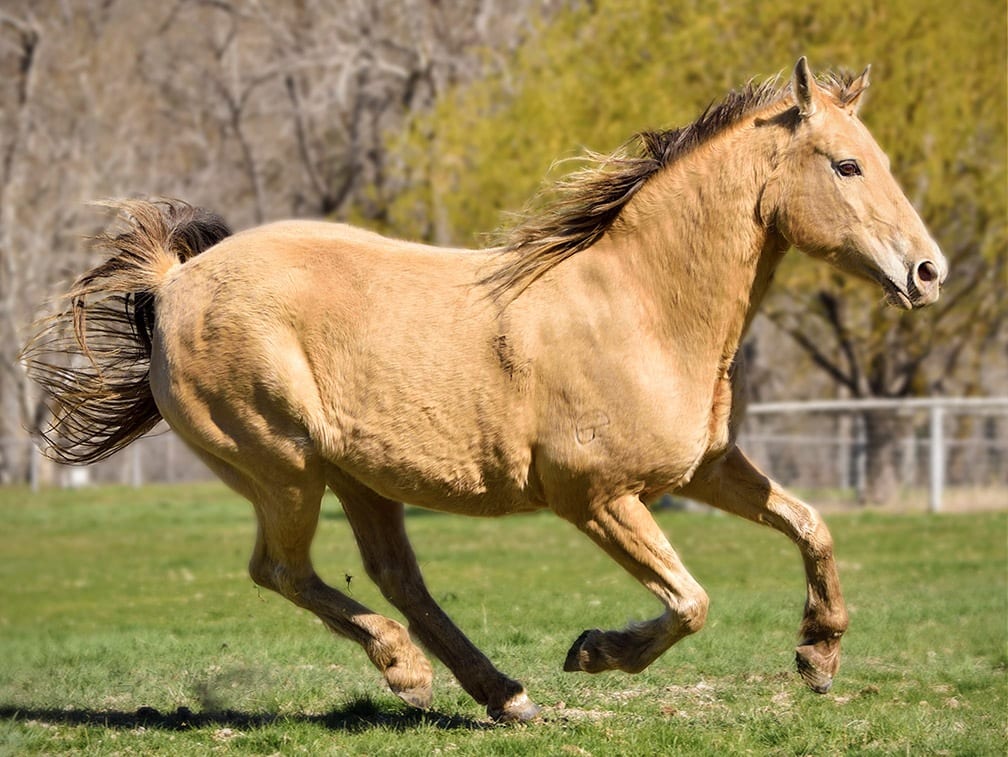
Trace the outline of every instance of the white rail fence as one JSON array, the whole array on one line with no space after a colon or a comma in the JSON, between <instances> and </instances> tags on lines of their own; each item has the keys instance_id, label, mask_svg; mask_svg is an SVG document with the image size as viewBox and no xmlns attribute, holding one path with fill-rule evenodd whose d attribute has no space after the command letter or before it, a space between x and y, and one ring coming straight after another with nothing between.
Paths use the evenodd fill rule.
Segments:
<instances>
[{"instance_id":1,"label":"white rail fence","mask_svg":"<svg viewBox=\"0 0 1008 757\"><path fill-rule=\"evenodd\" d=\"M834 488L852 490L856 500L865 484L868 448L864 418L867 413L885 414L898 419L902 433L896 445L902 486L908 490L926 485L928 509L933 512L941 511L950 476L955 487L969 489L975 497L977 490L984 490L994 497L1003 497L1001 505L1008 508L1008 397L962 398L937 397L905 399L835 400L760 403L751 406L739 443L773 458L766 448L778 448L778 455L798 459L812 451L831 453L833 464ZM797 426L806 433L779 430L781 425ZM802 485L801 476L796 476L784 483ZM775 466L770 462L767 467L776 476ZM808 428L818 428L817 433L809 434ZM954 457L955 467L950 470L950 462Z\"/></svg>"},{"instance_id":2,"label":"white rail fence","mask_svg":"<svg viewBox=\"0 0 1008 757\"><path fill-rule=\"evenodd\" d=\"M895 463L903 498L913 505L936 512L944 508L950 491L959 500L984 496L991 506L1008 507L1008 397L979 398L929 398L898 400L839 400L750 404L739 445L775 478L812 501L832 500L845 505L863 500L869 453L865 422L868 413L882 414L898 422L899 436L895 452ZM165 426L107 461L83 469L56 465L42 458L26 440L0 440L0 453L6 461L21 460L18 479L30 481L32 487L49 486L75 487L96 483L131 485L212 481L214 477Z\"/></svg>"}]
</instances>

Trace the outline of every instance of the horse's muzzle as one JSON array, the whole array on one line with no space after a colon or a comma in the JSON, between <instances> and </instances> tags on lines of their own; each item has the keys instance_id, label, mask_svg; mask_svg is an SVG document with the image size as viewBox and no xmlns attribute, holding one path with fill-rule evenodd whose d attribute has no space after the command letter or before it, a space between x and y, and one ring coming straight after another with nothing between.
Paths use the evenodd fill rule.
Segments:
<instances>
[{"instance_id":1,"label":"horse's muzzle","mask_svg":"<svg viewBox=\"0 0 1008 757\"><path fill-rule=\"evenodd\" d=\"M907 289L909 304L913 307L922 307L934 303L939 299L941 286L947 275L948 267L944 260L940 258L936 260L925 259L914 264L911 268L908 276Z\"/></svg>"}]
</instances>

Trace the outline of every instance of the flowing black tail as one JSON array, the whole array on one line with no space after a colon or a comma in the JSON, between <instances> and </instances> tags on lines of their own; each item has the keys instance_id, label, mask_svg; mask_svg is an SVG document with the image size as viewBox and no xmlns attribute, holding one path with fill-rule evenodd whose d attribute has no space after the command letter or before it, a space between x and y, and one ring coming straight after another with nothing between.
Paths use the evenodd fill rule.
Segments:
<instances>
[{"instance_id":1,"label":"flowing black tail","mask_svg":"<svg viewBox=\"0 0 1008 757\"><path fill-rule=\"evenodd\" d=\"M155 319L155 293L167 270L207 250L232 232L218 215L179 201L128 200L111 204L128 227L119 234L106 233L96 239L97 246L112 253L104 262L78 278L64 298L64 305L58 313L37 323L37 332L20 354L29 376L40 385L48 399L53 421L45 428L36 430L46 443L45 454L62 463L86 464L107 458L153 428L161 418L149 385L149 367Z\"/></svg>"}]
</instances>

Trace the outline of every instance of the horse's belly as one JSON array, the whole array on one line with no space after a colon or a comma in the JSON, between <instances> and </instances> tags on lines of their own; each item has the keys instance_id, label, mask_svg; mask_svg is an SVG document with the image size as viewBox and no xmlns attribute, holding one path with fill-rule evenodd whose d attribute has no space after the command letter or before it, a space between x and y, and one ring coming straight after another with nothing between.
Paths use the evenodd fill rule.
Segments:
<instances>
[{"instance_id":1,"label":"horse's belly","mask_svg":"<svg viewBox=\"0 0 1008 757\"><path fill-rule=\"evenodd\" d=\"M323 401L326 413L308 424L326 460L386 497L437 510L488 515L536 509L529 501L528 482L531 460L526 407L519 396L510 395L497 374L481 365L477 357L451 365L442 355L412 356L405 349L396 351L396 365L376 363L340 371L343 379Z\"/></svg>"},{"instance_id":2,"label":"horse's belly","mask_svg":"<svg viewBox=\"0 0 1008 757\"><path fill-rule=\"evenodd\" d=\"M388 437L357 433L344 448L343 454L332 464L385 497L430 509L464 514L489 516L534 510L541 507L529 500L527 482L531 453L522 454L518 449L507 455L471 446L454 444L448 436L419 438L415 435Z\"/></svg>"}]
</instances>

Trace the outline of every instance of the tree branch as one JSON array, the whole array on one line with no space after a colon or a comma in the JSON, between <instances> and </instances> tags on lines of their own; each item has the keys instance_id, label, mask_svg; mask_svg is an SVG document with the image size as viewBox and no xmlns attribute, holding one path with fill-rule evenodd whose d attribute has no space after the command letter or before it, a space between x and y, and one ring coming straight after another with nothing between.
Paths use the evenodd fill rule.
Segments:
<instances>
[{"instance_id":1,"label":"tree branch","mask_svg":"<svg viewBox=\"0 0 1008 757\"><path fill-rule=\"evenodd\" d=\"M797 343L799 347L807 353L815 365L827 373L833 380L849 389L853 396L858 397L863 396L861 387L854 377L846 373L823 353L812 339L798 328L786 326L779 322L774 318L770 319Z\"/></svg>"},{"instance_id":2,"label":"tree branch","mask_svg":"<svg viewBox=\"0 0 1008 757\"><path fill-rule=\"evenodd\" d=\"M306 174L313 189L323 201L323 205L327 204L324 199L328 197L327 189L318 172L315 159L311 152L304 123L304 115L296 82L293 75L289 73L283 77L291 104L298 150Z\"/></svg>"},{"instance_id":3,"label":"tree branch","mask_svg":"<svg viewBox=\"0 0 1008 757\"><path fill-rule=\"evenodd\" d=\"M816 296L822 306L826 322L830 327L839 346L848 364L850 380L855 386L862 386L863 374L855 347L849 336L849 331L844 324L839 299L825 290L820 290ZM861 392L855 392L860 396Z\"/></svg>"}]
</instances>

